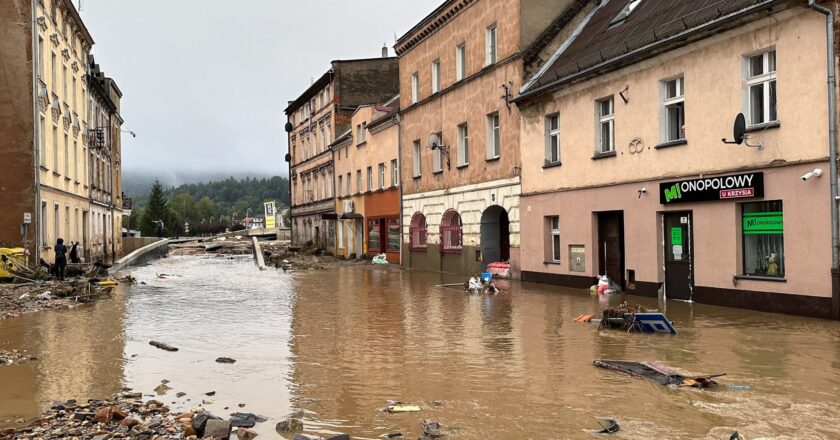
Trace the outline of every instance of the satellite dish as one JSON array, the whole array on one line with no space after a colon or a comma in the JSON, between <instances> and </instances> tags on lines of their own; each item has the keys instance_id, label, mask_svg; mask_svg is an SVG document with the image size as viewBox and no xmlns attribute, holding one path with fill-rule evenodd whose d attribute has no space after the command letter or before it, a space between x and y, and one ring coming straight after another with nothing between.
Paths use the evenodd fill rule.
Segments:
<instances>
[{"instance_id":1,"label":"satellite dish","mask_svg":"<svg viewBox=\"0 0 840 440\"><path fill-rule=\"evenodd\" d=\"M428 147L432 150L434 150L440 147L441 142L440 137L437 133L432 133L429 137L428 143Z\"/></svg>"},{"instance_id":2,"label":"satellite dish","mask_svg":"<svg viewBox=\"0 0 840 440\"><path fill-rule=\"evenodd\" d=\"M284 127L286 132L289 133L293 131L294 127L292 123L291 122L287 122Z\"/></svg>"},{"instance_id":3,"label":"satellite dish","mask_svg":"<svg viewBox=\"0 0 840 440\"><path fill-rule=\"evenodd\" d=\"M285 157L285 161L287 162L291 162L291 154L287 153L286 153Z\"/></svg>"},{"instance_id":4,"label":"satellite dish","mask_svg":"<svg viewBox=\"0 0 840 440\"><path fill-rule=\"evenodd\" d=\"M743 144L747 137L746 132L746 121L745 117L743 113L739 113L736 117L734 122L733 129L733 140L722 139L722 142L726 144L736 144L740 145Z\"/></svg>"},{"instance_id":5,"label":"satellite dish","mask_svg":"<svg viewBox=\"0 0 840 440\"><path fill-rule=\"evenodd\" d=\"M746 134L746 122L745 117L743 113L739 113L735 119L733 130L733 134L734 140L736 144L741 145L744 141Z\"/></svg>"}]
</instances>

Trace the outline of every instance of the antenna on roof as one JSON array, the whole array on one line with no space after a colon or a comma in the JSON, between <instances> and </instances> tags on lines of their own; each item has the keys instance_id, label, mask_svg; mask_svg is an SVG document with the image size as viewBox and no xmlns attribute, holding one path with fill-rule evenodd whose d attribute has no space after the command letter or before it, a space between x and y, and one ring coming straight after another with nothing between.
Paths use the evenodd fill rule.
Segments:
<instances>
[{"instance_id":1,"label":"antenna on roof","mask_svg":"<svg viewBox=\"0 0 840 440\"><path fill-rule=\"evenodd\" d=\"M78 3L78 12L81 12L83 8L82 1L83 0L79 0Z\"/></svg>"}]
</instances>

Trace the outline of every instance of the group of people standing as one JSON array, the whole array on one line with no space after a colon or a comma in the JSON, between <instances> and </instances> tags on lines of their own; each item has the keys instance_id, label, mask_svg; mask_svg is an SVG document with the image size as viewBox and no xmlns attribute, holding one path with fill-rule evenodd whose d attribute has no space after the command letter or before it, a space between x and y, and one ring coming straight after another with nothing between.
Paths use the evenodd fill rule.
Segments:
<instances>
[{"instance_id":1,"label":"group of people standing","mask_svg":"<svg viewBox=\"0 0 840 440\"><path fill-rule=\"evenodd\" d=\"M54 248L55 254L55 261L54 266L55 274L58 280L64 280L64 275L67 264L67 257L68 249L62 238L58 238ZM70 262L74 264L80 263L81 261L79 257L78 250L79 242L71 243L71 247L69 251Z\"/></svg>"}]
</instances>

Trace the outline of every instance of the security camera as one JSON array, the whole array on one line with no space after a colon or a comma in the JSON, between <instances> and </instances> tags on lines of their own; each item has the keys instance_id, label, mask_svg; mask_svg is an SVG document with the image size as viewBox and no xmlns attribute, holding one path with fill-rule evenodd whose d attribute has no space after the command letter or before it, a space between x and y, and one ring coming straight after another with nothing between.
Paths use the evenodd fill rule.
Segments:
<instances>
[{"instance_id":1,"label":"security camera","mask_svg":"<svg viewBox=\"0 0 840 440\"><path fill-rule=\"evenodd\" d=\"M821 169L817 168L812 171L807 173L800 177L804 181L806 181L813 177L819 177L821 176L823 172Z\"/></svg>"}]
</instances>

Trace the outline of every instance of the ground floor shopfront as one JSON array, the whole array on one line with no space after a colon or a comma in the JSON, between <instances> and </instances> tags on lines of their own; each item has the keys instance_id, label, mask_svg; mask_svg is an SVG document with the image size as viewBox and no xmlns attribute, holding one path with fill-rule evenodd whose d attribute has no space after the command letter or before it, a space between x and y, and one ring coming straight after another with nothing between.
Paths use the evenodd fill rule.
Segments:
<instances>
[{"instance_id":1,"label":"ground floor shopfront","mask_svg":"<svg viewBox=\"0 0 840 440\"><path fill-rule=\"evenodd\" d=\"M830 197L827 161L738 172L721 175L697 176L522 196L522 280L587 288L599 274L606 274L625 287L629 293L650 296L664 294L666 298L767 311L830 318L832 313ZM817 168L824 170L823 176L802 181L801 176Z\"/></svg>"},{"instance_id":2,"label":"ground floor shopfront","mask_svg":"<svg viewBox=\"0 0 840 440\"><path fill-rule=\"evenodd\" d=\"M79 253L81 258L89 259L93 252L92 241L90 237L90 199L42 185L40 191L40 232L41 242L40 257L50 263L54 262L55 256L53 250L58 238L62 238L69 251L72 242L80 243Z\"/></svg>"},{"instance_id":3,"label":"ground floor shopfront","mask_svg":"<svg viewBox=\"0 0 840 440\"><path fill-rule=\"evenodd\" d=\"M365 219L364 214L365 210L364 199L364 195L353 195L355 196L343 197L336 199L337 224L336 256L351 259L355 259L365 254Z\"/></svg>"},{"instance_id":4,"label":"ground floor shopfront","mask_svg":"<svg viewBox=\"0 0 840 440\"><path fill-rule=\"evenodd\" d=\"M508 179L486 182L437 191L404 195L402 199L402 264L405 268L471 275L484 271L488 264L496 262L511 262L511 277L519 278L520 210L520 196L521 186L519 177Z\"/></svg>"},{"instance_id":5,"label":"ground floor shopfront","mask_svg":"<svg viewBox=\"0 0 840 440\"><path fill-rule=\"evenodd\" d=\"M389 263L400 264L401 235L400 230L400 194L398 188L390 188L369 193L364 196L366 237L366 250L369 257L385 254Z\"/></svg>"},{"instance_id":6,"label":"ground floor shopfront","mask_svg":"<svg viewBox=\"0 0 840 440\"><path fill-rule=\"evenodd\" d=\"M335 203L333 199L303 205L299 205L292 208L291 220L292 226L292 244L296 246L311 246L322 249L326 252L333 253L335 249L335 233L337 216L335 210Z\"/></svg>"}]
</instances>

